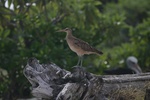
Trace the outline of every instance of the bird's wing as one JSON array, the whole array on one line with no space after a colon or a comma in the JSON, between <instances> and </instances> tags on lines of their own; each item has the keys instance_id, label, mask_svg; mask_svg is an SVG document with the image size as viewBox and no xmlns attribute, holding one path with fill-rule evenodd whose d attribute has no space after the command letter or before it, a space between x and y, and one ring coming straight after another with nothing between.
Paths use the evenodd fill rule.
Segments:
<instances>
[{"instance_id":1,"label":"bird's wing","mask_svg":"<svg viewBox=\"0 0 150 100\"><path fill-rule=\"evenodd\" d=\"M100 54L104 54L102 52L91 46L86 42L80 39L76 38L74 38L74 43L82 49L86 51L94 52Z\"/></svg>"},{"instance_id":2,"label":"bird's wing","mask_svg":"<svg viewBox=\"0 0 150 100\"><path fill-rule=\"evenodd\" d=\"M127 68L114 68L112 69L104 70L104 73L110 75L116 75L127 74L131 74L135 73L131 70Z\"/></svg>"}]
</instances>

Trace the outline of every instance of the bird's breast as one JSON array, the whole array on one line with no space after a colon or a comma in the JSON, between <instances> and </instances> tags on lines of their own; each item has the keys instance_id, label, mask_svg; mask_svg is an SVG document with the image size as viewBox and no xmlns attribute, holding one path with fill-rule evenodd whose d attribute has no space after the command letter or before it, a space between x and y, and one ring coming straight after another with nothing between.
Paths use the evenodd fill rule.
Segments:
<instances>
[{"instance_id":1,"label":"bird's breast","mask_svg":"<svg viewBox=\"0 0 150 100\"><path fill-rule=\"evenodd\" d=\"M78 56L81 56L85 54L91 54L91 52L88 52L84 50L80 47L74 43L74 41L70 39L66 39L70 49L76 53L77 53Z\"/></svg>"}]
</instances>

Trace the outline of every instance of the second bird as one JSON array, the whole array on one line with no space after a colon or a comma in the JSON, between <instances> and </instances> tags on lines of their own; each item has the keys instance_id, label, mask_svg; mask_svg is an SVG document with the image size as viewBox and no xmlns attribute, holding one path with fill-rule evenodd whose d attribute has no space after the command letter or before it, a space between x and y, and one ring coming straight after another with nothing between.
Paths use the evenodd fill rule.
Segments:
<instances>
[{"instance_id":1,"label":"second bird","mask_svg":"<svg viewBox=\"0 0 150 100\"><path fill-rule=\"evenodd\" d=\"M56 32L66 32L67 33L66 38L66 40L71 50L73 51L78 55L79 59L77 65L78 66L82 66L82 58L84 54L100 54L98 55L103 54L100 50L98 50L95 48L91 46L86 42L73 36L72 34L72 30L70 28L66 28L58 31Z\"/></svg>"}]
</instances>

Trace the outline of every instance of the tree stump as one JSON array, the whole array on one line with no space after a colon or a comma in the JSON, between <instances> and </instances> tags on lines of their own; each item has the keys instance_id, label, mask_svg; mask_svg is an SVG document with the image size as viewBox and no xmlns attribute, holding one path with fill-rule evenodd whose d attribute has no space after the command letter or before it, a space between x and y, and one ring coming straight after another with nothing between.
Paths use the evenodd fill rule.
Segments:
<instances>
[{"instance_id":1,"label":"tree stump","mask_svg":"<svg viewBox=\"0 0 150 100\"><path fill-rule=\"evenodd\" d=\"M78 66L74 66L71 72L64 69L61 69L60 67L53 63L45 64L40 64L36 58L33 58L29 59L26 66L23 71L25 76L31 84L32 86L32 95L38 98L42 98L52 100L141 100L145 98L147 98L146 97L145 93L146 89L150 87L150 73L135 74L127 75L95 75L86 71L84 68ZM144 99L146 100L150 100L150 98L148 99Z\"/></svg>"}]
</instances>

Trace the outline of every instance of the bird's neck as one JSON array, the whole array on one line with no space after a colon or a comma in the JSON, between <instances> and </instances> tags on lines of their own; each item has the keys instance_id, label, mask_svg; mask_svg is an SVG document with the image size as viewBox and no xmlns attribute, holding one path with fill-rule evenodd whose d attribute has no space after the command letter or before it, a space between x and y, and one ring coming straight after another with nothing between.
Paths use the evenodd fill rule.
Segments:
<instances>
[{"instance_id":1,"label":"bird's neck","mask_svg":"<svg viewBox=\"0 0 150 100\"><path fill-rule=\"evenodd\" d=\"M73 36L71 32L67 32L66 39Z\"/></svg>"}]
</instances>

